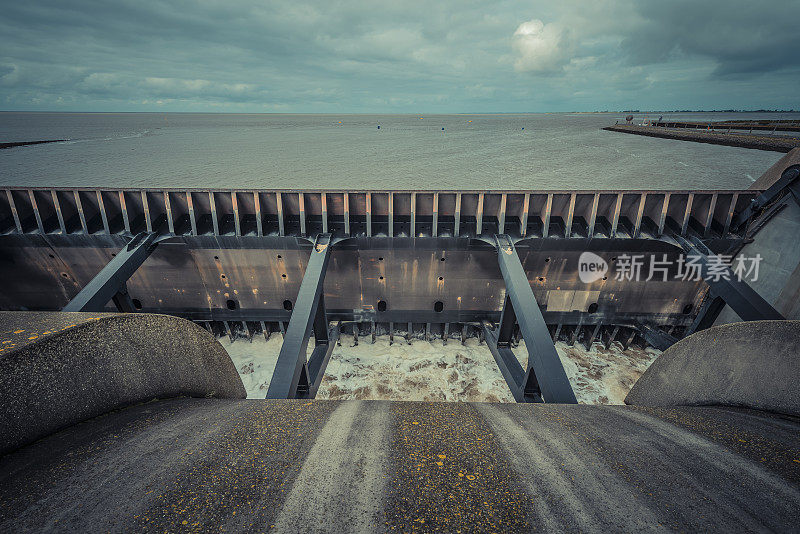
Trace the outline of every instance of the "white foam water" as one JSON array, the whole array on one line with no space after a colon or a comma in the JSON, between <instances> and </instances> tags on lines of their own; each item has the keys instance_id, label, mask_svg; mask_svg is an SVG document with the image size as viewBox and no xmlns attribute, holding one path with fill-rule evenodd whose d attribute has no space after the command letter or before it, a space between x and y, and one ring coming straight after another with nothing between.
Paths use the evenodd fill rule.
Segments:
<instances>
[{"instance_id":1,"label":"white foam water","mask_svg":"<svg viewBox=\"0 0 800 534\"><path fill-rule=\"evenodd\" d=\"M388 336L379 336L374 343L362 342L354 346L352 340L344 339L335 348L317 395L318 399L357 399L494 402L515 402L488 348L476 339L468 339L464 346L456 339L443 346L441 341L412 340L411 344L401 341L390 344ZM619 343L614 343L608 350L596 342L590 351L579 345L571 346L558 341L556 348L579 403L589 404L621 404L633 384L659 354L657 350L632 347L625 351ZM282 342L281 335L272 335L269 342L257 336L250 342L240 339L232 343L227 337L220 340L234 362L250 398L265 398ZM513 352L524 366L527 354L523 340Z\"/></svg>"}]
</instances>

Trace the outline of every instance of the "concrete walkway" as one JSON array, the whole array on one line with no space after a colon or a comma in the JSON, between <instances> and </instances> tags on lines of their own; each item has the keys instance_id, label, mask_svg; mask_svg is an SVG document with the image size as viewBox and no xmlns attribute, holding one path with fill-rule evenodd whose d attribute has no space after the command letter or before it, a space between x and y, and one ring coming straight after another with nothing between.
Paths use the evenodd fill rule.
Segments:
<instances>
[{"instance_id":1,"label":"concrete walkway","mask_svg":"<svg viewBox=\"0 0 800 534\"><path fill-rule=\"evenodd\" d=\"M800 420L743 409L707 407L664 408L361 401L283 401L192 399L183 398L142 404L81 423L0 458L0 531L242 531L311 532L606 531L688 531L793 530L800 520Z\"/></svg>"}]
</instances>

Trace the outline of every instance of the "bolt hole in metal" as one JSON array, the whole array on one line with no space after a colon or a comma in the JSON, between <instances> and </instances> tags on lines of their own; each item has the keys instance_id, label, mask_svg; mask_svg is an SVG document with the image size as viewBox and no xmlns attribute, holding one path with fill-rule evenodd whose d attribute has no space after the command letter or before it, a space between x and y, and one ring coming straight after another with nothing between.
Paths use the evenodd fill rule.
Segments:
<instances>
[{"instance_id":1,"label":"bolt hole in metal","mask_svg":"<svg viewBox=\"0 0 800 534\"><path fill-rule=\"evenodd\" d=\"M379 261L383 261L384 258L383 257L379 257L378 259Z\"/></svg>"},{"instance_id":2,"label":"bolt hole in metal","mask_svg":"<svg viewBox=\"0 0 800 534\"><path fill-rule=\"evenodd\" d=\"M215 261L216 260L219 260L219 257L218 256L214 256Z\"/></svg>"},{"instance_id":3,"label":"bolt hole in metal","mask_svg":"<svg viewBox=\"0 0 800 534\"><path fill-rule=\"evenodd\" d=\"M587 310L590 314L596 313L598 309L598 305L597 303L594 303L590 304Z\"/></svg>"},{"instance_id":4,"label":"bolt hole in metal","mask_svg":"<svg viewBox=\"0 0 800 534\"><path fill-rule=\"evenodd\" d=\"M282 259L282 255L278 254L277 257L278 259Z\"/></svg>"},{"instance_id":5,"label":"bolt hole in metal","mask_svg":"<svg viewBox=\"0 0 800 534\"><path fill-rule=\"evenodd\" d=\"M226 305L229 310L236 310L238 306L237 307L237 303L235 300L229 299L228 301L227 299Z\"/></svg>"},{"instance_id":6,"label":"bolt hole in metal","mask_svg":"<svg viewBox=\"0 0 800 534\"><path fill-rule=\"evenodd\" d=\"M285 274L280 275L283 277L281 278L285 278L283 279L287 278L287 275Z\"/></svg>"},{"instance_id":7,"label":"bolt hole in metal","mask_svg":"<svg viewBox=\"0 0 800 534\"><path fill-rule=\"evenodd\" d=\"M438 313L442 312L444 307L443 303L440 301L436 301L434 305L434 311Z\"/></svg>"},{"instance_id":8,"label":"bolt hole in metal","mask_svg":"<svg viewBox=\"0 0 800 534\"><path fill-rule=\"evenodd\" d=\"M685 305L682 311L684 315L688 315L692 313L693 309L693 305L690 303Z\"/></svg>"},{"instance_id":9,"label":"bolt hole in metal","mask_svg":"<svg viewBox=\"0 0 800 534\"><path fill-rule=\"evenodd\" d=\"M283 308L287 311L291 311L293 307L293 304L290 299L289 301L288 299L283 301Z\"/></svg>"},{"instance_id":10,"label":"bolt hole in metal","mask_svg":"<svg viewBox=\"0 0 800 534\"><path fill-rule=\"evenodd\" d=\"M545 262L547 263L551 261L551 259L552 258L548 257L546 259L545 257Z\"/></svg>"},{"instance_id":11,"label":"bolt hole in metal","mask_svg":"<svg viewBox=\"0 0 800 534\"><path fill-rule=\"evenodd\" d=\"M380 275L379 280L384 280L384 278L385 277L381 276Z\"/></svg>"},{"instance_id":12,"label":"bolt hole in metal","mask_svg":"<svg viewBox=\"0 0 800 534\"><path fill-rule=\"evenodd\" d=\"M226 277L224 274L222 275L220 275L222 279L225 279Z\"/></svg>"},{"instance_id":13,"label":"bolt hole in metal","mask_svg":"<svg viewBox=\"0 0 800 534\"><path fill-rule=\"evenodd\" d=\"M544 280L544 277L538 277L538 281L541 282L545 281Z\"/></svg>"},{"instance_id":14,"label":"bolt hole in metal","mask_svg":"<svg viewBox=\"0 0 800 534\"><path fill-rule=\"evenodd\" d=\"M443 257L439 259L441 260L440 261L444 262L445 260L445 258Z\"/></svg>"},{"instance_id":15,"label":"bolt hole in metal","mask_svg":"<svg viewBox=\"0 0 800 534\"><path fill-rule=\"evenodd\" d=\"M383 312L386 311L387 307L387 303L383 300L379 300L377 304L377 309L379 312Z\"/></svg>"},{"instance_id":16,"label":"bolt hole in metal","mask_svg":"<svg viewBox=\"0 0 800 534\"><path fill-rule=\"evenodd\" d=\"M132 299L132 303L133 303L135 309L140 310L142 309L142 304L140 300L138 299Z\"/></svg>"},{"instance_id":17,"label":"bolt hole in metal","mask_svg":"<svg viewBox=\"0 0 800 534\"><path fill-rule=\"evenodd\" d=\"M50 259L51 258L55 258L56 257L52 254L49 254Z\"/></svg>"},{"instance_id":18,"label":"bolt hole in metal","mask_svg":"<svg viewBox=\"0 0 800 534\"><path fill-rule=\"evenodd\" d=\"M68 278L68 274L66 273L61 273L64 278Z\"/></svg>"},{"instance_id":19,"label":"bolt hole in metal","mask_svg":"<svg viewBox=\"0 0 800 534\"><path fill-rule=\"evenodd\" d=\"M439 281L443 281L443 277L441 275L438 279Z\"/></svg>"}]
</instances>

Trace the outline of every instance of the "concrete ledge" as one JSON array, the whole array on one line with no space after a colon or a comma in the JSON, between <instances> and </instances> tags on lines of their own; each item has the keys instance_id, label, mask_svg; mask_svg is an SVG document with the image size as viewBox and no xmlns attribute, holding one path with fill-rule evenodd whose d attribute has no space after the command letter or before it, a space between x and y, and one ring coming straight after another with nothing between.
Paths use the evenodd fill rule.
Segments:
<instances>
[{"instance_id":1,"label":"concrete ledge","mask_svg":"<svg viewBox=\"0 0 800 534\"><path fill-rule=\"evenodd\" d=\"M76 313L52 312L0 312L0 455L66 427L124 406L153 399L182 396L197 397L244 398L246 393L234 365L224 348L207 332L189 321L169 316L146 314Z\"/></svg>"},{"instance_id":2,"label":"concrete ledge","mask_svg":"<svg viewBox=\"0 0 800 534\"><path fill-rule=\"evenodd\" d=\"M766 412L724 407L655 408L548 404L295 400L227 400L178 398L138 405L98 417L0 457L0 533L71 532L274 532L278 533L401 532L500 532L504 534L540 532L796 532L800 519L800 462L800 420Z\"/></svg>"},{"instance_id":3,"label":"concrete ledge","mask_svg":"<svg viewBox=\"0 0 800 534\"><path fill-rule=\"evenodd\" d=\"M800 148L795 148L782 157L751 185L749 189L758 190L766 190L781 178L783 172L789 167L796 164L800 164Z\"/></svg>"},{"instance_id":4,"label":"concrete ledge","mask_svg":"<svg viewBox=\"0 0 800 534\"><path fill-rule=\"evenodd\" d=\"M734 323L713 327L683 339L664 352L637 381L625 400L626 404L648 406L712 405L738 406L800 416L800 392L796 386L800 381L800 321L755 321Z\"/></svg>"}]
</instances>

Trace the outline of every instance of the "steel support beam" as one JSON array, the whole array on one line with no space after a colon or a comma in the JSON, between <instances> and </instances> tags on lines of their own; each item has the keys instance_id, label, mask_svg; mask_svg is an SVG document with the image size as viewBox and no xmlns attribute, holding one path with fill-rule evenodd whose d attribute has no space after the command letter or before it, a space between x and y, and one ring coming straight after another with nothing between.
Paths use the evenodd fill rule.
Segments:
<instances>
[{"instance_id":1,"label":"steel support beam","mask_svg":"<svg viewBox=\"0 0 800 534\"><path fill-rule=\"evenodd\" d=\"M749 222L753 216L757 214L765 207L771 203L782 194L784 190L788 188L789 192L800 205L800 165L793 165L784 170L780 178L760 195L754 199L749 206L736 216L731 225L731 231L735 232L740 230L742 226Z\"/></svg>"},{"instance_id":2,"label":"steel support beam","mask_svg":"<svg viewBox=\"0 0 800 534\"><path fill-rule=\"evenodd\" d=\"M715 276L707 276L709 265L713 263L710 257L714 254L700 241L695 239L690 241L680 236L674 236L684 249L688 255L697 257L702 269L705 279L714 295L723 299L743 321L766 320L780 320L785 319L773 306L762 297L743 280L739 280L731 270L722 266L718 262L714 262Z\"/></svg>"},{"instance_id":3,"label":"steel support beam","mask_svg":"<svg viewBox=\"0 0 800 534\"><path fill-rule=\"evenodd\" d=\"M314 398L321 382L323 375L339 334L338 326L329 331L324 301L323 289L325 274L330 255L331 241L330 234L317 235L291 316L266 397L272 399ZM315 338L315 345L311 357L307 359L307 347L312 330Z\"/></svg>"},{"instance_id":4,"label":"steel support beam","mask_svg":"<svg viewBox=\"0 0 800 534\"><path fill-rule=\"evenodd\" d=\"M512 242L507 235L495 235L495 241L498 252L498 261L506 286L506 298L498 329L494 329L489 322L483 323L486 341L515 399L521 402L578 403L555 348L548 329L533 293L529 282ZM511 349L511 344L515 324L518 324L528 352L527 369L522 368Z\"/></svg>"},{"instance_id":5,"label":"steel support beam","mask_svg":"<svg viewBox=\"0 0 800 534\"><path fill-rule=\"evenodd\" d=\"M574 346L575 343L580 335L583 322L583 316L581 315L576 326L574 328L569 338L568 343L569 346Z\"/></svg>"},{"instance_id":6,"label":"steel support beam","mask_svg":"<svg viewBox=\"0 0 800 534\"><path fill-rule=\"evenodd\" d=\"M587 340L585 345L587 350L590 351L593 343L597 337L598 334L602 325L602 323L597 323L591 334Z\"/></svg>"},{"instance_id":7,"label":"steel support beam","mask_svg":"<svg viewBox=\"0 0 800 534\"><path fill-rule=\"evenodd\" d=\"M622 343L623 347L623 350L627 350L633 342L635 339L637 331L635 328L630 328L630 332L627 338L626 337Z\"/></svg>"},{"instance_id":8,"label":"steel support beam","mask_svg":"<svg viewBox=\"0 0 800 534\"><path fill-rule=\"evenodd\" d=\"M637 328L642 336L648 344L657 349L663 351L670 347L678 341L678 339L653 326L644 324L638 324Z\"/></svg>"},{"instance_id":9,"label":"steel support beam","mask_svg":"<svg viewBox=\"0 0 800 534\"><path fill-rule=\"evenodd\" d=\"M610 332L604 340L604 346L606 350L608 350L615 339L619 330L619 326L614 326L613 330Z\"/></svg>"},{"instance_id":10,"label":"steel support beam","mask_svg":"<svg viewBox=\"0 0 800 534\"><path fill-rule=\"evenodd\" d=\"M113 300L118 310L122 312L131 312L135 310L127 290L126 283L129 278L144 262L156 247L158 240L158 233L142 233L137 235L126 245L117 254L62 310L70 312L98 312L103 310L108 302Z\"/></svg>"},{"instance_id":11,"label":"steel support beam","mask_svg":"<svg viewBox=\"0 0 800 534\"><path fill-rule=\"evenodd\" d=\"M709 292L708 296L701 306L700 310L692 323L685 331L684 336L685 337L694 333L708 328L712 326L725 306L725 301L720 297L714 296L713 292Z\"/></svg>"},{"instance_id":12,"label":"steel support beam","mask_svg":"<svg viewBox=\"0 0 800 534\"><path fill-rule=\"evenodd\" d=\"M123 282L120 288L112 297L112 301L119 312L128 313L132 313L136 311L135 306L129 294L127 287L127 283Z\"/></svg>"}]
</instances>

